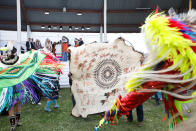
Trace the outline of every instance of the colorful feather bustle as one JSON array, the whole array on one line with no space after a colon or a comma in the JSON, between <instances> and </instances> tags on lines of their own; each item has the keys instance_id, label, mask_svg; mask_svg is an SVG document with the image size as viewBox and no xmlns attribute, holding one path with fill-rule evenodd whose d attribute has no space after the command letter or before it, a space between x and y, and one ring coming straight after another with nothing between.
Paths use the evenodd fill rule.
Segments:
<instances>
[{"instance_id":1,"label":"colorful feather bustle","mask_svg":"<svg viewBox=\"0 0 196 131\"><path fill-rule=\"evenodd\" d=\"M117 108L112 107L107 115L100 121L99 126L96 127L95 130L96 131L102 126L113 121L117 121L117 118L122 115L127 115L129 111L141 104L147 100L158 91L162 92L165 105L165 109L168 117L170 120L169 129L173 129L178 123L188 118L187 117L188 110L191 105L193 101L192 98L196 97L195 93L196 87L196 35L195 28L192 26L196 23L196 18L191 16L195 16L196 11L190 11L192 12L182 16L167 17L164 13L150 14L146 19L145 23L142 27L142 33L145 33L146 43L151 52L150 57L149 55L150 60L146 62L144 66L137 72L133 74L130 74L130 80L126 83L126 87L129 92L124 98L119 99L119 102L115 101L114 105L121 105ZM115 120L114 118L113 112L115 112Z\"/></svg>"},{"instance_id":2,"label":"colorful feather bustle","mask_svg":"<svg viewBox=\"0 0 196 131\"><path fill-rule=\"evenodd\" d=\"M196 68L192 68L192 71L186 72L188 71L190 67L196 67L196 54L194 53L194 49L196 45L195 36L192 34L195 34L187 25L182 22L176 20L168 17L163 14L156 14L152 15L152 13L146 20L146 21L142 28L143 28L143 33L144 33L146 37L146 41L150 41L150 43L147 42L154 52L155 52L156 56L155 58L150 61L155 61L154 64L153 64L149 66L148 64L141 69L141 72L136 73L134 77L127 83L126 88L130 90L130 91L134 90L134 87L138 88L142 80L144 79L138 76L142 74L144 75L145 74L145 70L152 70L153 66L155 65L162 60L165 60L170 59L172 63L174 64L170 65L174 67L177 66L176 70L180 73L186 75L183 75L183 79L186 80L196 77ZM151 79L151 76L149 74L149 79Z\"/></svg>"},{"instance_id":3,"label":"colorful feather bustle","mask_svg":"<svg viewBox=\"0 0 196 131\"><path fill-rule=\"evenodd\" d=\"M58 79L56 77L50 78L52 77L47 76L47 74L55 74L60 75L61 70L62 66L59 60L51 54L39 51L35 51L33 50L19 56L19 61L14 65L10 65L8 66L1 63L0 64L0 112L4 110L4 108L7 108L7 110L12 106L19 102L23 104L30 101L34 103L35 103L39 102L42 95L48 96L51 100L54 96L54 86ZM49 82L51 86L44 84ZM40 75L43 74L45 75Z\"/></svg>"},{"instance_id":4,"label":"colorful feather bustle","mask_svg":"<svg viewBox=\"0 0 196 131\"><path fill-rule=\"evenodd\" d=\"M62 74L62 71L61 71L64 65L61 63L57 57L49 53L43 52L42 53L46 55L46 56L42 62L41 63L39 69L35 72L46 74Z\"/></svg>"}]
</instances>

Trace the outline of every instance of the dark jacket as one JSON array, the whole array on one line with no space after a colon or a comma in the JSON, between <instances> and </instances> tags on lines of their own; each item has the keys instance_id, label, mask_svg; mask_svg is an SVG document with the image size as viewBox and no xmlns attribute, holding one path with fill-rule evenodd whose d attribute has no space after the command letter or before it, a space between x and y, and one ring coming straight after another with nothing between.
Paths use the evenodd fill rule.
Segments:
<instances>
[{"instance_id":1,"label":"dark jacket","mask_svg":"<svg viewBox=\"0 0 196 131\"><path fill-rule=\"evenodd\" d=\"M35 46L35 42L31 42L27 41L26 43L26 47L27 51L30 51L32 49L36 49Z\"/></svg>"},{"instance_id":2,"label":"dark jacket","mask_svg":"<svg viewBox=\"0 0 196 131\"><path fill-rule=\"evenodd\" d=\"M83 41L79 41L79 46L83 45L85 43Z\"/></svg>"}]
</instances>

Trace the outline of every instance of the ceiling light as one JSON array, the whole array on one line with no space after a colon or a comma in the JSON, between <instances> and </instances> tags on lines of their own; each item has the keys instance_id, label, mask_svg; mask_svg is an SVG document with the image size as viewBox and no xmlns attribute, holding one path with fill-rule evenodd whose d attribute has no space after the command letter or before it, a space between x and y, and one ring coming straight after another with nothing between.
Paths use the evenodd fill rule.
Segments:
<instances>
[{"instance_id":1,"label":"ceiling light","mask_svg":"<svg viewBox=\"0 0 196 131\"><path fill-rule=\"evenodd\" d=\"M66 7L63 7L63 12L66 12L67 11Z\"/></svg>"},{"instance_id":2,"label":"ceiling light","mask_svg":"<svg viewBox=\"0 0 196 131\"><path fill-rule=\"evenodd\" d=\"M55 30L59 29L55 26L52 28Z\"/></svg>"},{"instance_id":3,"label":"ceiling light","mask_svg":"<svg viewBox=\"0 0 196 131\"><path fill-rule=\"evenodd\" d=\"M85 29L83 25L81 28L81 30L84 30Z\"/></svg>"},{"instance_id":4,"label":"ceiling light","mask_svg":"<svg viewBox=\"0 0 196 131\"><path fill-rule=\"evenodd\" d=\"M72 30L72 26L69 26L69 30Z\"/></svg>"},{"instance_id":5,"label":"ceiling light","mask_svg":"<svg viewBox=\"0 0 196 131\"><path fill-rule=\"evenodd\" d=\"M81 13L77 13L76 15L80 16L84 14Z\"/></svg>"},{"instance_id":6,"label":"ceiling light","mask_svg":"<svg viewBox=\"0 0 196 131\"><path fill-rule=\"evenodd\" d=\"M88 27L85 29L90 30L90 27Z\"/></svg>"},{"instance_id":7,"label":"ceiling light","mask_svg":"<svg viewBox=\"0 0 196 131\"><path fill-rule=\"evenodd\" d=\"M42 29L46 28L44 27L46 26L41 26Z\"/></svg>"},{"instance_id":8,"label":"ceiling light","mask_svg":"<svg viewBox=\"0 0 196 131\"><path fill-rule=\"evenodd\" d=\"M74 28L77 30L80 28L76 27Z\"/></svg>"},{"instance_id":9,"label":"ceiling light","mask_svg":"<svg viewBox=\"0 0 196 131\"><path fill-rule=\"evenodd\" d=\"M43 14L48 15L51 13L47 11Z\"/></svg>"},{"instance_id":10,"label":"ceiling light","mask_svg":"<svg viewBox=\"0 0 196 131\"><path fill-rule=\"evenodd\" d=\"M63 27L61 25L59 29L62 30L63 30Z\"/></svg>"},{"instance_id":11,"label":"ceiling light","mask_svg":"<svg viewBox=\"0 0 196 131\"><path fill-rule=\"evenodd\" d=\"M51 26L49 24L48 29L49 30L51 30Z\"/></svg>"}]
</instances>

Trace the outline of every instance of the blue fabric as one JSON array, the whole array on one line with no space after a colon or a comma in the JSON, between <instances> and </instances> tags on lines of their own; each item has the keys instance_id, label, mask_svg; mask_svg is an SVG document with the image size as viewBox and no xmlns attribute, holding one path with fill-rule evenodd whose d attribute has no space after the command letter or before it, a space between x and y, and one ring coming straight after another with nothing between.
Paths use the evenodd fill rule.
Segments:
<instances>
[{"instance_id":1,"label":"blue fabric","mask_svg":"<svg viewBox=\"0 0 196 131\"><path fill-rule=\"evenodd\" d=\"M67 52L64 52L62 53L63 57L62 55L63 59L61 60L66 61L67 61L67 56L68 56Z\"/></svg>"},{"instance_id":2,"label":"blue fabric","mask_svg":"<svg viewBox=\"0 0 196 131\"><path fill-rule=\"evenodd\" d=\"M57 100L55 98L53 101L54 105L55 103L55 108L58 108L60 106L57 104Z\"/></svg>"},{"instance_id":3,"label":"blue fabric","mask_svg":"<svg viewBox=\"0 0 196 131\"><path fill-rule=\"evenodd\" d=\"M159 100L162 100L162 95L161 95L161 92L157 92L155 95L152 96L152 98L155 98L155 100L158 98ZM156 96L156 95L158 95ZM156 98L156 97L158 97Z\"/></svg>"},{"instance_id":4,"label":"blue fabric","mask_svg":"<svg viewBox=\"0 0 196 131\"><path fill-rule=\"evenodd\" d=\"M47 112L48 111L50 110L50 106L52 102L53 101L47 101L46 108Z\"/></svg>"},{"instance_id":5,"label":"blue fabric","mask_svg":"<svg viewBox=\"0 0 196 131\"><path fill-rule=\"evenodd\" d=\"M155 95L155 99L157 106L159 103L159 98L157 92Z\"/></svg>"},{"instance_id":6,"label":"blue fabric","mask_svg":"<svg viewBox=\"0 0 196 131\"><path fill-rule=\"evenodd\" d=\"M5 108L7 107L6 111L8 111L11 105L10 103L12 103L13 95L13 87L8 87L7 92L7 93L3 95L6 95L5 101L3 101L3 104L0 108L0 114L4 109Z\"/></svg>"},{"instance_id":7,"label":"blue fabric","mask_svg":"<svg viewBox=\"0 0 196 131\"><path fill-rule=\"evenodd\" d=\"M43 84L41 84L43 83L39 81L36 77L37 76L32 75L32 76L29 77L34 80L37 84L39 88L44 94L45 95L49 97L50 99L50 94L52 91L50 88Z\"/></svg>"},{"instance_id":8,"label":"blue fabric","mask_svg":"<svg viewBox=\"0 0 196 131\"><path fill-rule=\"evenodd\" d=\"M137 120L138 122L142 122L143 120L143 105L142 104L140 105L136 108L137 116ZM127 117L130 122L131 121L133 120L132 110L128 112L130 113Z\"/></svg>"},{"instance_id":9,"label":"blue fabric","mask_svg":"<svg viewBox=\"0 0 196 131\"><path fill-rule=\"evenodd\" d=\"M53 102L56 106L57 104L57 100L55 99L54 98Z\"/></svg>"}]
</instances>

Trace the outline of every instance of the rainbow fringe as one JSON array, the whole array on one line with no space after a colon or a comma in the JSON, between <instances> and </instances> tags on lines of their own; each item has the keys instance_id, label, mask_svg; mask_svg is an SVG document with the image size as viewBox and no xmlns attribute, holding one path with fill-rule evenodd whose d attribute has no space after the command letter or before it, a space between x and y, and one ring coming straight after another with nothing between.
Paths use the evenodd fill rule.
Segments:
<instances>
[{"instance_id":1,"label":"rainbow fringe","mask_svg":"<svg viewBox=\"0 0 196 131\"><path fill-rule=\"evenodd\" d=\"M98 126L95 127L94 131L98 131L99 129L105 125L112 123L111 124L113 125L118 123L118 115L120 111L120 102L121 96L119 96L115 101L110 110L106 112L104 118L100 121Z\"/></svg>"}]
</instances>

